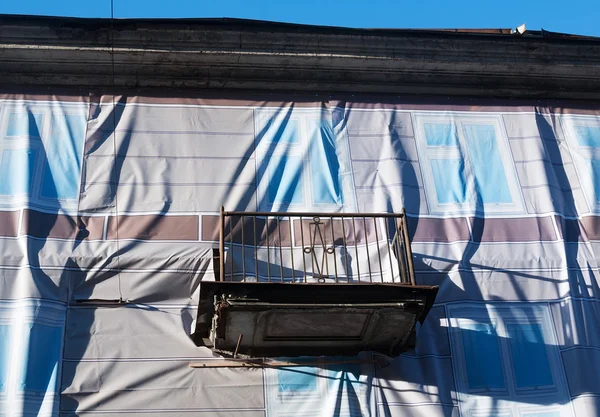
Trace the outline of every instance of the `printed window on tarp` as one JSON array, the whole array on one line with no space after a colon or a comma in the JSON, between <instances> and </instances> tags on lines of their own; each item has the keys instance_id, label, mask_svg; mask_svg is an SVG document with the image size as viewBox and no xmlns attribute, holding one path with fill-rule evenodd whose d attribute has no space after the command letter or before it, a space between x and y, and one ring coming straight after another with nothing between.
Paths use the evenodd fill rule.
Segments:
<instances>
[{"instance_id":1,"label":"printed window on tarp","mask_svg":"<svg viewBox=\"0 0 600 417\"><path fill-rule=\"evenodd\" d=\"M574 163L575 168L585 195L589 210L594 213L600 213L600 116L587 116L565 115L561 119Z\"/></svg>"},{"instance_id":2,"label":"printed window on tarp","mask_svg":"<svg viewBox=\"0 0 600 417\"><path fill-rule=\"evenodd\" d=\"M0 208L11 208L24 205L49 209L64 209L75 208L79 190L82 156L87 116L87 104L76 103L3 102L0 114L0 176L3 180L0 184Z\"/></svg>"},{"instance_id":3,"label":"printed window on tarp","mask_svg":"<svg viewBox=\"0 0 600 417\"><path fill-rule=\"evenodd\" d=\"M477 115L461 113L417 113L413 115L420 162L429 207L432 214L461 214L470 213L491 214L518 213L524 210L523 200L508 142L499 117L492 115Z\"/></svg>"},{"instance_id":4,"label":"printed window on tarp","mask_svg":"<svg viewBox=\"0 0 600 417\"><path fill-rule=\"evenodd\" d=\"M0 301L0 414L13 415L55 415L58 409L59 393L59 377L62 353L65 314L66 308L59 304L33 300L25 301Z\"/></svg>"},{"instance_id":5,"label":"printed window on tarp","mask_svg":"<svg viewBox=\"0 0 600 417\"><path fill-rule=\"evenodd\" d=\"M569 398L564 371L547 305L524 306L515 304L498 306L468 303L447 306L449 321L453 364L461 417L484 417L493 416L522 417L527 416L570 417Z\"/></svg>"},{"instance_id":6,"label":"printed window on tarp","mask_svg":"<svg viewBox=\"0 0 600 417\"><path fill-rule=\"evenodd\" d=\"M258 210L269 211L353 211L355 204L349 158L348 144L343 135L338 135L333 127L330 111L326 109L263 108L255 110L256 158L258 181Z\"/></svg>"},{"instance_id":7,"label":"printed window on tarp","mask_svg":"<svg viewBox=\"0 0 600 417\"><path fill-rule=\"evenodd\" d=\"M327 417L331 416L352 417L371 416L375 414L375 403L372 388L373 374L373 364L369 363L372 356L366 353L358 357L296 358L278 358L282 360L288 360L313 362L320 360L323 365L300 367L274 367L265 369L265 384L267 417ZM363 359L364 363L333 363L344 361L355 361Z\"/></svg>"}]
</instances>

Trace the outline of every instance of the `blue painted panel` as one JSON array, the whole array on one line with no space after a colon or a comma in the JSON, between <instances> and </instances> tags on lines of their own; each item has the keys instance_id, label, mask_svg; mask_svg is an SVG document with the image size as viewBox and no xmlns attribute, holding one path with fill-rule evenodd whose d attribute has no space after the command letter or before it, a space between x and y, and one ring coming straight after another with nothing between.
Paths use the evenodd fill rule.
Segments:
<instances>
[{"instance_id":1,"label":"blue painted panel","mask_svg":"<svg viewBox=\"0 0 600 417\"><path fill-rule=\"evenodd\" d=\"M439 203L464 203L467 199L467 192L464 174L464 161L461 159L433 159L430 162L436 189L437 198Z\"/></svg>"},{"instance_id":2,"label":"blue painted panel","mask_svg":"<svg viewBox=\"0 0 600 417\"><path fill-rule=\"evenodd\" d=\"M6 133L6 137L11 137L26 136L40 138L41 134L43 119L43 114L37 113L22 112L20 113L11 113L8 118L8 125Z\"/></svg>"},{"instance_id":3,"label":"blue painted panel","mask_svg":"<svg viewBox=\"0 0 600 417\"><path fill-rule=\"evenodd\" d=\"M600 147L600 126L575 126L575 130L578 142L581 146L588 147L592 147L596 148Z\"/></svg>"},{"instance_id":4,"label":"blue painted panel","mask_svg":"<svg viewBox=\"0 0 600 417\"><path fill-rule=\"evenodd\" d=\"M61 117L53 117L52 129L46 151L47 155L47 161L43 175L41 196L53 199L77 199L81 167L82 147L84 142L86 119L83 115L65 115Z\"/></svg>"},{"instance_id":5,"label":"blue painted panel","mask_svg":"<svg viewBox=\"0 0 600 417\"><path fill-rule=\"evenodd\" d=\"M317 392L317 369L313 367L294 367L289 369L279 368L277 373L278 379L278 392Z\"/></svg>"},{"instance_id":6,"label":"blue painted panel","mask_svg":"<svg viewBox=\"0 0 600 417\"><path fill-rule=\"evenodd\" d=\"M287 118L276 125L274 121L270 121L267 126L268 130L266 135L266 139L277 144L296 144L300 143L300 134L297 120Z\"/></svg>"},{"instance_id":7,"label":"blue painted panel","mask_svg":"<svg viewBox=\"0 0 600 417\"><path fill-rule=\"evenodd\" d=\"M269 158L269 172L268 195L270 203L275 203L300 204L304 201L303 196L303 160L301 157L291 156L273 157Z\"/></svg>"},{"instance_id":8,"label":"blue painted panel","mask_svg":"<svg viewBox=\"0 0 600 417\"><path fill-rule=\"evenodd\" d=\"M455 126L452 124L442 124L425 123L424 128L427 146L458 146L458 140L456 134Z\"/></svg>"},{"instance_id":9,"label":"blue painted panel","mask_svg":"<svg viewBox=\"0 0 600 417\"><path fill-rule=\"evenodd\" d=\"M591 166L592 178L594 188L594 192L596 197L596 201L600 203L600 160L595 159L590 161Z\"/></svg>"},{"instance_id":10,"label":"blue painted panel","mask_svg":"<svg viewBox=\"0 0 600 417\"><path fill-rule=\"evenodd\" d=\"M5 149L2 153L2 157L0 161L0 178L3 178L0 182L0 195L21 195L30 193L34 177L36 158L36 151L32 149Z\"/></svg>"},{"instance_id":11,"label":"blue painted panel","mask_svg":"<svg viewBox=\"0 0 600 417\"><path fill-rule=\"evenodd\" d=\"M467 374L469 388L474 390L481 389L502 389L505 387L503 370L498 341L498 337L494 328L490 324L479 323L461 326L461 330Z\"/></svg>"},{"instance_id":12,"label":"blue painted panel","mask_svg":"<svg viewBox=\"0 0 600 417\"><path fill-rule=\"evenodd\" d=\"M331 125L326 121L318 120L314 120L309 122L310 138L310 160L313 200L317 204L331 204L342 205L342 195L339 177L340 168L336 150L334 135Z\"/></svg>"},{"instance_id":13,"label":"blue painted panel","mask_svg":"<svg viewBox=\"0 0 600 417\"><path fill-rule=\"evenodd\" d=\"M546 348L543 337L541 325L537 324L508 324L507 328L510 339L510 346L513 364L513 369L517 387L522 388L530 387L549 386L554 385Z\"/></svg>"},{"instance_id":14,"label":"blue painted panel","mask_svg":"<svg viewBox=\"0 0 600 417\"><path fill-rule=\"evenodd\" d=\"M23 370L21 376L21 389L27 391L45 392L47 391L54 392L57 388L57 379L58 365L61 358L62 328L36 324L32 324L29 329L27 347L27 362L23 364Z\"/></svg>"},{"instance_id":15,"label":"blue painted panel","mask_svg":"<svg viewBox=\"0 0 600 417\"><path fill-rule=\"evenodd\" d=\"M475 178L476 188L476 193L481 197L483 204L492 203L511 203L512 199L500 152L498 146L494 127L487 125L465 125L466 145Z\"/></svg>"},{"instance_id":16,"label":"blue painted panel","mask_svg":"<svg viewBox=\"0 0 600 417\"><path fill-rule=\"evenodd\" d=\"M8 370L10 362L11 332L11 327L7 325L0 325L0 392L5 392L7 384L8 376Z\"/></svg>"}]
</instances>

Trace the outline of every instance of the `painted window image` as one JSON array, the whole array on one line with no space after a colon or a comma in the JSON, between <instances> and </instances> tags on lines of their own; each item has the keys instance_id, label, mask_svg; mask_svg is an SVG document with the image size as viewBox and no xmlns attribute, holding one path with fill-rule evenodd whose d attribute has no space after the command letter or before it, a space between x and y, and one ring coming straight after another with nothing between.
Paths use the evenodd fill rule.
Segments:
<instances>
[{"instance_id":1,"label":"painted window image","mask_svg":"<svg viewBox=\"0 0 600 417\"><path fill-rule=\"evenodd\" d=\"M345 146L340 146L332 125L330 114L320 110L284 110L277 112L262 110L256 112L257 124L257 166L259 197L258 206L263 210L276 210L291 211L296 210L339 211L353 202L352 194L342 179L342 164L346 154Z\"/></svg>"},{"instance_id":2,"label":"painted window image","mask_svg":"<svg viewBox=\"0 0 600 417\"><path fill-rule=\"evenodd\" d=\"M272 368L265 371L265 385L267 405L267 417L295 417L318 416L357 417L374 415L375 406L373 394L371 387L373 375L372 364L338 363L344 360L353 360L357 358L339 357L315 358L305 358L278 358L282 360L306 361L313 362L322 360L324 364L317 366Z\"/></svg>"},{"instance_id":3,"label":"painted window image","mask_svg":"<svg viewBox=\"0 0 600 417\"><path fill-rule=\"evenodd\" d=\"M484 417L503 415L512 417L533 416L570 417L569 396L559 351L552 328L552 323L547 306L496 306L465 303L448 307L452 348L452 357L460 403L461 416Z\"/></svg>"},{"instance_id":4,"label":"painted window image","mask_svg":"<svg viewBox=\"0 0 600 417\"><path fill-rule=\"evenodd\" d=\"M574 162L574 166L580 183L583 188L589 211L596 213L600 212L600 117L594 116L574 116L563 116L561 122L564 128L569 146L571 156Z\"/></svg>"},{"instance_id":5,"label":"painted window image","mask_svg":"<svg viewBox=\"0 0 600 417\"><path fill-rule=\"evenodd\" d=\"M85 140L86 114L83 105L25 105L5 106L0 114L0 174L4 180L0 185L1 204L7 206L25 203L46 208L68 207L75 204L78 196L82 160L83 144Z\"/></svg>"},{"instance_id":6,"label":"painted window image","mask_svg":"<svg viewBox=\"0 0 600 417\"><path fill-rule=\"evenodd\" d=\"M415 119L421 164L427 194L432 213L495 213L518 212L523 210L522 197L506 139L500 127L500 121L494 117L478 117L460 114L416 114Z\"/></svg>"}]
</instances>

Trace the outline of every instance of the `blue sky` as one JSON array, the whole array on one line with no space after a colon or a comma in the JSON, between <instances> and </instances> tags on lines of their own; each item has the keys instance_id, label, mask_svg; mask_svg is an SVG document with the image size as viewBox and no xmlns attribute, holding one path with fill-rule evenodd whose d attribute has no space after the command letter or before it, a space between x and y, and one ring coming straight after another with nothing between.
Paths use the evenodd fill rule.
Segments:
<instances>
[{"instance_id":1,"label":"blue sky","mask_svg":"<svg viewBox=\"0 0 600 417\"><path fill-rule=\"evenodd\" d=\"M142 17L234 17L322 25L375 28L510 28L525 23L529 29L537 29L596 36L600 36L600 0L498 0L350 0L277 0L115 0L115 17L125 18ZM110 17L110 2L106 0L0 0L0 13L53 15L85 17Z\"/></svg>"}]
</instances>

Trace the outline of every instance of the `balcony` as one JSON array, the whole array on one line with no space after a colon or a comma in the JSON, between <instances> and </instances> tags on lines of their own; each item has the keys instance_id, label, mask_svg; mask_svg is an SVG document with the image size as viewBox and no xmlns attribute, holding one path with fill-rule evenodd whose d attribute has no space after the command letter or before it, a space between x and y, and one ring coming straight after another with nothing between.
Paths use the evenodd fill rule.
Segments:
<instances>
[{"instance_id":1,"label":"balcony","mask_svg":"<svg viewBox=\"0 0 600 417\"><path fill-rule=\"evenodd\" d=\"M214 254L215 280L201 282L198 316L194 340L197 345L209 347L224 355L243 355L252 357L279 356L354 355L361 351L374 351L390 356L395 356L414 345L416 323L423 321L434 301L437 287L415 285L413 261L405 213L340 213L230 212L220 209L219 248Z\"/></svg>"}]
</instances>

